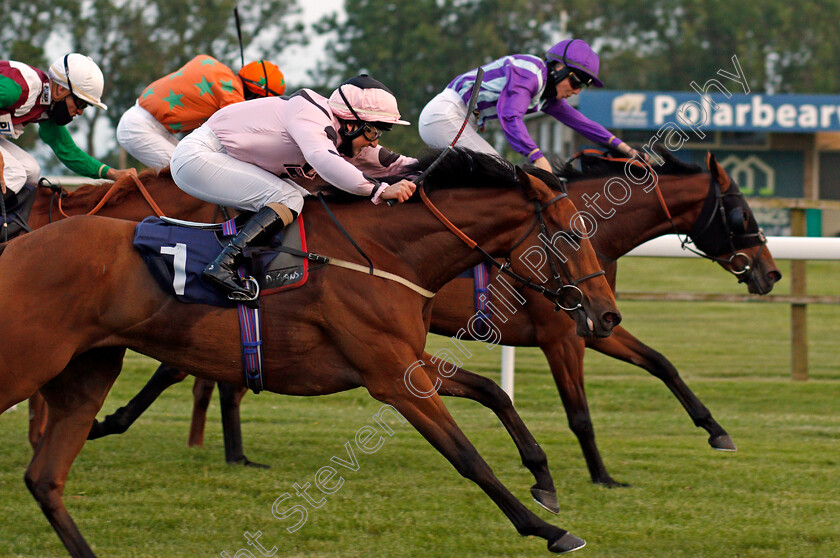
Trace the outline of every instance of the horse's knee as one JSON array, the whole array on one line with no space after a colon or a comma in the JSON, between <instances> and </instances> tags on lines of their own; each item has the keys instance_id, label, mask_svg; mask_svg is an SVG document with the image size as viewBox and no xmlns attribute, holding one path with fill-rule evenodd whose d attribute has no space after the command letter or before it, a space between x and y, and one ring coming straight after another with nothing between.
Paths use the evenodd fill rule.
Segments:
<instances>
[{"instance_id":1,"label":"horse's knee","mask_svg":"<svg viewBox=\"0 0 840 558\"><path fill-rule=\"evenodd\" d=\"M41 508L47 513L56 509L62 506L60 499L63 492L64 483L45 479L36 479L28 469L24 476L24 481L30 492Z\"/></svg>"},{"instance_id":2,"label":"horse's knee","mask_svg":"<svg viewBox=\"0 0 840 558\"><path fill-rule=\"evenodd\" d=\"M569 416L569 426L573 433L579 438L584 437L588 438L594 436L594 428L590 416L580 413L575 413Z\"/></svg>"},{"instance_id":3,"label":"horse's knee","mask_svg":"<svg viewBox=\"0 0 840 558\"><path fill-rule=\"evenodd\" d=\"M199 378L196 378L193 388L194 401L196 405L206 409L209 405L215 385L215 382Z\"/></svg>"}]
</instances>

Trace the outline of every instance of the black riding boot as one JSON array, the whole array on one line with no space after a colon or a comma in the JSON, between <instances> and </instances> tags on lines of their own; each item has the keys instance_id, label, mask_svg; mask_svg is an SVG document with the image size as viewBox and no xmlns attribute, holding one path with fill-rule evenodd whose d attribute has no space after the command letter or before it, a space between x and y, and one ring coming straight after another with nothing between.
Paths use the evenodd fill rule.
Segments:
<instances>
[{"instance_id":1,"label":"black riding boot","mask_svg":"<svg viewBox=\"0 0 840 558\"><path fill-rule=\"evenodd\" d=\"M267 206L262 208L250 218L214 261L206 266L202 273L203 278L216 285L228 293L229 298L252 298L254 293L240 283L237 271L237 261L241 255L244 248L248 247L266 232L275 232L290 223L294 216L293 212L284 206L280 206L280 213L288 213L288 217L279 215L277 210Z\"/></svg>"}]
</instances>

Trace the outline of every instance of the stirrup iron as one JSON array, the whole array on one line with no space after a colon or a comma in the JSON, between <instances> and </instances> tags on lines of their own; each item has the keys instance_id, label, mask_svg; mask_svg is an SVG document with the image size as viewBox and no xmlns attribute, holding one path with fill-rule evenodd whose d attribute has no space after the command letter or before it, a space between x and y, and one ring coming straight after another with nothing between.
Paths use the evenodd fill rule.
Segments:
<instances>
[{"instance_id":1,"label":"stirrup iron","mask_svg":"<svg viewBox=\"0 0 840 558\"><path fill-rule=\"evenodd\" d=\"M233 291L228 294L228 299L237 302L253 302L258 300L260 292L259 282L252 276L241 278L244 287L248 289L248 294L241 291ZM253 289L249 286L253 284Z\"/></svg>"}]
</instances>

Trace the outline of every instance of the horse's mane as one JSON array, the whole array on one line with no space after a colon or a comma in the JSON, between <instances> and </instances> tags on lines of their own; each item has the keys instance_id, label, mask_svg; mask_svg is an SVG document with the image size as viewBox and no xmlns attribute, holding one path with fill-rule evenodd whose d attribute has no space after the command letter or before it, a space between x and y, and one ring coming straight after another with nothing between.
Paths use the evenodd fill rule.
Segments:
<instances>
[{"instance_id":1,"label":"horse's mane","mask_svg":"<svg viewBox=\"0 0 840 558\"><path fill-rule=\"evenodd\" d=\"M428 191L474 187L489 188L521 188L513 164L496 155L475 152L465 148L456 147L443 158L424 180L424 188ZM404 178L410 179L426 170L438 157L443 150L435 149L424 152L416 162L406 168L403 174L384 177L385 182L393 183ZM327 188L324 193L329 195L329 201L345 202L356 201L364 198L333 188ZM419 200L419 195L416 191L409 202Z\"/></svg>"},{"instance_id":2,"label":"horse's mane","mask_svg":"<svg viewBox=\"0 0 840 558\"><path fill-rule=\"evenodd\" d=\"M581 170L575 169L573 160L568 162L557 171L557 175L572 182L589 179L612 176L623 174L625 162L612 160L592 155L584 154L579 157L581 164ZM670 150L663 148L657 148L656 151L662 160L662 163L652 166L658 175L692 175L702 173L704 169L698 165L682 161L674 156Z\"/></svg>"},{"instance_id":3,"label":"horse's mane","mask_svg":"<svg viewBox=\"0 0 840 558\"><path fill-rule=\"evenodd\" d=\"M62 200L62 206L66 211L78 208L93 208L111 187L111 184L100 184L91 183L82 186L75 190L68 192ZM133 180L129 177L124 177L116 182L116 190L106 205L117 205L133 192L137 192L137 188ZM154 169L148 169L141 172L138 177L142 183L146 184L146 179L158 176L162 178L171 180L171 175L168 167L158 172Z\"/></svg>"}]
</instances>

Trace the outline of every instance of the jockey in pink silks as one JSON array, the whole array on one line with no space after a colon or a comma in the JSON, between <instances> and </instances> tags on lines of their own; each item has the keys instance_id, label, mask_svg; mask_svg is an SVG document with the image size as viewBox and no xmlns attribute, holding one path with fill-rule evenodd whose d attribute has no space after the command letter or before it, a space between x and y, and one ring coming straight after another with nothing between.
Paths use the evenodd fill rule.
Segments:
<instances>
[{"instance_id":1,"label":"jockey in pink silks","mask_svg":"<svg viewBox=\"0 0 840 558\"><path fill-rule=\"evenodd\" d=\"M264 234L271 234L290 224L301 211L306 190L292 181L318 176L339 189L368 198L374 205L388 199L404 203L413 193L416 185L405 179L390 185L375 178L398 174L415 159L396 154L378 145L380 135L395 124L408 125L400 116L396 98L383 84L365 74L343 82L328 99L309 89L303 89L286 98L272 97L252 100L223 107L178 144L173 153L170 166L174 181L186 193L208 202L255 212L215 260L204 269L203 277L228 292L233 299L249 298L253 294L238 279L236 267L243 250Z\"/></svg>"}]
</instances>

